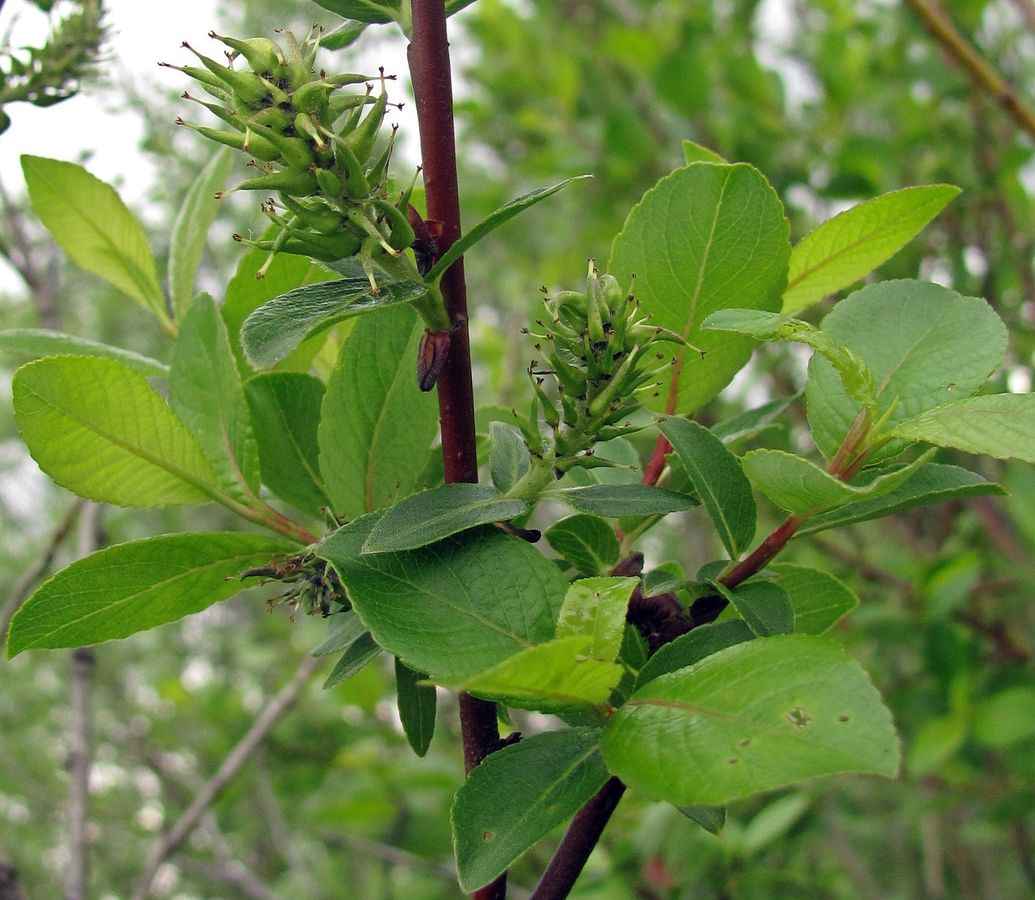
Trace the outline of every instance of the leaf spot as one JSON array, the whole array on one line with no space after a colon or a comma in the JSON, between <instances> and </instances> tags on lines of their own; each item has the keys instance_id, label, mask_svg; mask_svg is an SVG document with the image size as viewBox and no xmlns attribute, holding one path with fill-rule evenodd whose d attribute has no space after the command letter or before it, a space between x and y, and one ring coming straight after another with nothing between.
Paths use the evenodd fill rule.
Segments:
<instances>
[{"instance_id":1,"label":"leaf spot","mask_svg":"<svg viewBox=\"0 0 1035 900\"><path fill-rule=\"evenodd\" d=\"M495 832L491 831L484 831L482 837L483 841L486 843L490 843L494 841L496 836Z\"/></svg>"},{"instance_id":2,"label":"leaf spot","mask_svg":"<svg viewBox=\"0 0 1035 900\"><path fill-rule=\"evenodd\" d=\"M731 757L726 760L727 764L732 765L736 764L740 761L738 757Z\"/></svg>"},{"instance_id":3,"label":"leaf spot","mask_svg":"<svg viewBox=\"0 0 1035 900\"><path fill-rule=\"evenodd\" d=\"M842 723L846 723L851 719L847 714L842 714L837 717L837 721Z\"/></svg>"},{"instance_id":4,"label":"leaf spot","mask_svg":"<svg viewBox=\"0 0 1035 900\"><path fill-rule=\"evenodd\" d=\"M750 746L752 742L752 738L749 737L745 737L738 742L738 746L742 747L746 747Z\"/></svg>"},{"instance_id":5,"label":"leaf spot","mask_svg":"<svg viewBox=\"0 0 1035 900\"><path fill-rule=\"evenodd\" d=\"M788 713L786 718L790 724L796 727L805 727L811 724L812 719L808 714L805 709L800 706L796 706Z\"/></svg>"}]
</instances>

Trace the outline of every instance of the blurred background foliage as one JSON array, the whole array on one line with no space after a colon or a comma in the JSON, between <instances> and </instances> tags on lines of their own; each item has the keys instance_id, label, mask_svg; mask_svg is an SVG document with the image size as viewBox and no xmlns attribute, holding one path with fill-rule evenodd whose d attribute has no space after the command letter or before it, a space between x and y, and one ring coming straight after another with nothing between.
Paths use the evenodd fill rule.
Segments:
<instances>
[{"instance_id":1,"label":"blurred background foliage","mask_svg":"<svg viewBox=\"0 0 1035 900\"><path fill-rule=\"evenodd\" d=\"M540 284L567 289L581 282L589 255L604 261L629 208L658 178L682 163L681 140L689 138L766 173L786 205L794 239L854 202L906 185L946 181L964 192L914 243L882 268L881 277L926 277L989 300L1011 329L1010 355L995 388L1030 391L1035 340L1035 168L1031 140L938 48L907 6L894 0L479 0L451 22L466 227L518 193L580 173L594 174L482 243L467 263L480 402L523 407L530 347L519 331L536 309ZM736 804L721 838L707 834L671 807L625 799L574 894L597 898L771 898L1022 897L1035 893L1032 829L1035 825L1035 471L983 459L982 473L1007 485L1010 497L947 505L792 543L786 560L830 566L863 600L836 634L864 664L895 713L907 760L900 780L836 779ZM461 772L454 706L446 699L428 759L416 761L400 735L389 674L380 658L348 683L321 693L322 670L155 880L155 897L454 898L446 813ZM319 619L291 621L254 592L177 624L97 649L93 697L95 764L90 790L91 897L128 897L144 856L324 633ZM0 684L0 859L15 866L28 897L58 896L66 859L69 654L43 652L3 663ZM5 173L0 250L10 265L0 300L3 326L54 326L168 359L169 343L136 307L61 259L30 214L17 173ZM0 404L0 595L5 597L41 557L74 500L39 476L15 434L9 403ZM172 126L182 85L156 80L109 87L145 124L142 152L162 165L145 214L160 261L178 201L198 167L198 143ZM1035 5L1028 0L954 0L943 5L962 32L1029 102L1035 102ZM706 423L803 386L802 356L769 346L701 417ZM249 36L334 18L304 0L250 0L224 6L213 28ZM108 508L99 515L101 538L111 543L166 531L230 527L219 510L137 511ZM229 233L258 226L254 203L227 202L212 233L200 283L220 298L240 255ZM702 517L680 517L645 549L656 560L676 558L689 570L716 554ZM334 65L349 70L385 58L402 67L403 38L371 28ZM785 429L767 432L765 445L808 448L802 410L793 406ZM552 849L547 841L514 867L512 884L530 888ZM74 558L75 534L57 547L50 569ZM6 392L16 359L4 356L0 380ZM417 161L414 137L397 172Z\"/></svg>"}]
</instances>

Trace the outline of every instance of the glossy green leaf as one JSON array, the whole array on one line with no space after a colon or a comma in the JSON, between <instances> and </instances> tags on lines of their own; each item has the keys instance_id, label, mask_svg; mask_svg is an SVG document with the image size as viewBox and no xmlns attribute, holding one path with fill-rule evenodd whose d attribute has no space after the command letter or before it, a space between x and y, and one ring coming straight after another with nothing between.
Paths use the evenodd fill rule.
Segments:
<instances>
[{"instance_id":1,"label":"glossy green leaf","mask_svg":"<svg viewBox=\"0 0 1035 900\"><path fill-rule=\"evenodd\" d=\"M41 359L21 367L15 374L13 384L15 416L22 435L34 459L55 482L89 499L128 506L157 506L204 503L213 499L217 489L217 477L195 438L144 378L115 360L91 357L58 356Z\"/></svg>"},{"instance_id":2,"label":"glossy green leaf","mask_svg":"<svg viewBox=\"0 0 1035 900\"><path fill-rule=\"evenodd\" d=\"M794 632L820 635L858 605L859 601L855 593L837 578L827 572L792 564L778 563L769 565L769 570L777 574L776 582L786 593L789 598L794 617Z\"/></svg>"},{"instance_id":3,"label":"glossy green leaf","mask_svg":"<svg viewBox=\"0 0 1035 900\"><path fill-rule=\"evenodd\" d=\"M0 352L34 359L47 356L64 355L92 356L114 359L140 374L150 376L167 376L170 368L162 362L120 347L97 342L90 339L45 329L18 328L0 330Z\"/></svg>"},{"instance_id":4,"label":"glossy green leaf","mask_svg":"<svg viewBox=\"0 0 1035 900\"><path fill-rule=\"evenodd\" d=\"M188 189L175 219L170 241L168 269L168 289L174 315L178 320L186 313L194 293L194 281L208 238L208 231L216 217L220 201L215 198L216 192L224 188L233 164L233 151L227 146L216 151Z\"/></svg>"},{"instance_id":5,"label":"glossy green leaf","mask_svg":"<svg viewBox=\"0 0 1035 900\"><path fill-rule=\"evenodd\" d=\"M366 555L359 553L375 517L367 516L340 529L317 547L316 554L332 563L341 576L356 611L379 645L437 681L452 682L478 675L526 647L552 639L555 629L554 623L568 585L556 566L526 542L491 527L469 531L422 550Z\"/></svg>"},{"instance_id":6,"label":"glossy green leaf","mask_svg":"<svg viewBox=\"0 0 1035 900\"><path fill-rule=\"evenodd\" d=\"M727 647L753 639L755 635L744 621L734 619L729 621L715 622L700 626L664 645L651 657L640 671L636 683L639 688L661 675L683 669Z\"/></svg>"},{"instance_id":7,"label":"glossy green leaf","mask_svg":"<svg viewBox=\"0 0 1035 900\"><path fill-rule=\"evenodd\" d=\"M245 393L251 410L254 430L258 447L262 480L273 493L300 509L314 515L331 506L319 469L317 432L325 389L320 379L300 373L266 373L251 378L245 385Z\"/></svg>"},{"instance_id":8,"label":"glossy green leaf","mask_svg":"<svg viewBox=\"0 0 1035 900\"><path fill-rule=\"evenodd\" d=\"M896 425L890 432L895 437L926 442L941 446L1002 459L1016 459L1031 463L1035 462L1035 394L998 394L971 398L932 409Z\"/></svg>"},{"instance_id":9,"label":"glossy green leaf","mask_svg":"<svg viewBox=\"0 0 1035 900\"><path fill-rule=\"evenodd\" d=\"M748 360L754 342L739 335L700 331L701 322L715 310L728 307L778 310L785 283L789 252L789 229L779 198L759 171L745 164L725 165L701 163L679 169L659 181L630 213L613 244L608 269L624 285L635 274L635 292L644 312L652 315L654 323L678 332L705 355L690 347L678 349L674 374L667 377L659 402L669 413L688 414L716 395ZM679 382L672 390L671 378Z\"/></svg>"},{"instance_id":10,"label":"glossy green leaf","mask_svg":"<svg viewBox=\"0 0 1035 900\"><path fill-rule=\"evenodd\" d=\"M587 729L571 729L533 735L493 753L474 769L457 793L450 813L459 881L463 890L472 891L492 881L526 851L572 815L602 787L608 776L598 752L599 731Z\"/></svg>"},{"instance_id":11,"label":"glossy green leaf","mask_svg":"<svg viewBox=\"0 0 1035 900\"><path fill-rule=\"evenodd\" d=\"M241 327L241 340L247 360L254 368L267 368L283 360L306 339L349 317L402 304L408 304L422 297L427 291L426 284L416 281L396 281L386 276L378 276L378 292L374 293L366 276L360 272L340 279L301 286L269 301L250 314Z\"/></svg>"},{"instance_id":12,"label":"glossy green leaf","mask_svg":"<svg viewBox=\"0 0 1035 900\"><path fill-rule=\"evenodd\" d=\"M803 535L895 514L925 505L985 494L1005 494L1004 488L994 483L987 481L977 474L956 466L928 462L916 470L908 480L891 491L879 497L849 504L813 517L799 530L798 534Z\"/></svg>"},{"instance_id":13,"label":"glossy green leaf","mask_svg":"<svg viewBox=\"0 0 1035 900\"><path fill-rule=\"evenodd\" d=\"M423 673L416 672L396 657L395 662L395 670L397 689L397 706L404 732L411 747L418 757L422 757L426 754L435 730L436 708L436 690L434 686L421 683L427 676Z\"/></svg>"},{"instance_id":14,"label":"glossy green leaf","mask_svg":"<svg viewBox=\"0 0 1035 900\"><path fill-rule=\"evenodd\" d=\"M20 158L33 210L58 244L76 265L102 278L166 322L169 318L157 277L155 263L142 225L123 203L114 189L74 163L26 155Z\"/></svg>"},{"instance_id":15,"label":"glossy green leaf","mask_svg":"<svg viewBox=\"0 0 1035 900\"><path fill-rule=\"evenodd\" d=\"M591 639L588 652L593 658L610 662L616 658L622 645L629 602L633 591L639 583L637 578L627 577L598 577L581 579L571 584L564 599L557 622L557 637L585 636Z\"/></svg>"},{"instance_id":16,"label":"glossy green leaf","mask_svg":"<svg viewBox=\"0 0 1035 900\"><path fill-rule=\"evenodd\" d=\"M682 145L684 159L687 164L691 164L703 162L710 163L727 164L727 160L714 151L704 146L690 140L684 138Z\"/></svg>"},{"instance_id":17,"label":"glossy green leaf","mask_svg":"<svg viewBox=\"0 0 1035 900\"><path fill-rule=\"evenodd\" d=\"M736 558L752 543L756 527L756 509L750 483L744 474L739 459L726 448L722 441L701 425L682 418L670 417L659 422L659 429L672 446L716 529L717 534L731 558Z\"/></svg>"},{"instance_id":18,"label":"glossy green leaf","mask_svg":"<svg viewBox=\"0 0 1035 900\"><path fill-rule=\"evenodd\" d=\"M727 588L719 582L712 582L719 593L726 598L757 637L768 637L779 634L790 634L794 629L795 617L789 597L780 585L764 579L759 579L745 582L734 589Z\"/></svg>"},{"instance_id":19,"label":"glossy green leaf","mask_svg":"<svg viewBox=\"0 0 1035 900\"><path fill-rule=\"evenodd\" d=\"M356 640L351 643L338 660L323 684L323 689L329 689L345 682L350 679L360 671L375 657L381 652L381 648L369 633L364 632Z\"/></svg>"},{"instance_id":20,"label":"glossy green leaf","mask_svg":"<svg viewBox=\"0 0 1035 900\"><path fill-rule=\"evenodd\" d=\"M223 321L211 297L201 293L182 317L172 360L170 380L170 403L174 411L196 438L216 472L220 486L228 493L246 502L259 494L259 458L248 405Z\"/></svg>"},{"instance_id":21,"label":"glossy green leaf","mask_svg":"<svg viewBox=\"0 0 1035 900\"><path fill-rule=\"evenodd\" d=\"M747 452L742 459L744 470L751 482L777 505L793 514L808 515L859 501L876 498L888 493L905 482L930 459L930 451L908 465L883 474L864 485L850 484L840 480L810 461L798 456L782 451L764 449Z\"/></svg>"},{"instance_id":22,"label":"glossy green leaf","mask_svg":"<svg viewBox=\"0 0 1035 900\"><path fill-rule=\"evenodd\" d=\"M855 206L821 225L795 245L791 253L787 285L783 299L783 313L794 313L850 285L893 256L935 217L961 190L953 185L936 184L906 188L888 193Z\"/></svg>"},{"instance_id":23,"label":"glossy green leaf","mask_svg":"<svg viewBox=\"0 0 1035 900\"><path fill-rule=\"evenodd\" d=\"M650 797L679 805L722 804L753 794L818 777L846 773L867 773L893 777L899 765L899 746L890 715L863 669L835 643L817 636L794 634L754 640L721 650L693 666L656 678L638 690L606 725L601 749L609 769L633 788Z\"/></svg>"},{"instance_id":24,"label":"glossy green leaf","mask_svg":"<svg viewBox=\"0 0 1035 900\"><path fill-rule=\"evenodd\" d=\"M828 360L837 372L849 397L865 408L874 409L876 405L877 386L873 375L862 361L842 343L809 323L782 314L759 310L726 309L711 314L701 326L706 329L732 331L761 340L797 342L812 348Z\"/></svg>"},{"instance_id":25,"label":"glossy green leaf","mask_svg":"<svg viewBox=\"0 0 1035 900\"><path fill-rule=\"evenodd\" d=\"M318 437L320 452L320 470L335 513L351 519L388 505L410 492L424 467L428 450L437 430L437 406L433 395L420 392L414 373L418 342L424 327L412 309L402 306L375 313L358 321L343 348L329 380L322 407Z\"/></svg>"},{"instance_id":26,"label":"glossy green leaf","mask_svg":"<svg viewBox=\"0 0 1035 900\"><path fill-rule=\"evenodd\" d=\"M634 484L597 484L550 491L545 497L565 504L577 512L610 517L664 514L687 510L697 505L697 500L688 495L650 485Z\"/></svg>"},{"instance_id":27,"label":"glossy green leaf","mask_svg":"<svg viewBox=\"0 0 1035 900\"><path fill-rule=\"evenodd\" d=\"M243 533L192 533L166 535L108 547L69 565L41 585L13 618L8 641L8 655L12 657L26 649L77 647L120 638L182 618L229 597L248 586L237 577L243 570L268 563L272 556L296 549L291 543L263 536Z\"/></svg>"},{"instance_id":28,"label":"glossy green leaf","mask_svg":"<svg viewBox=\"0 0 1035 900\"><path fill-rule=\"evenodd\" d=\"M490 473L492 482L497 489L504 492L508 490L528 471L530 463L530 455L520 429L506 422L492 421L489 425L489 435L492 448L490 460Z\"/></svg>"},{"instance_id":29,"label":"glossy green leaf","mask_svg":"<svg viewBox=\"0 0 1035 900\"><path fill-rule=\"evenodd\" d=\"M328 619L328 632L326 638L315 648L311 652L312 656L320 657L344 651L367 631L353 609L346 609L333 613Z\"/></svg>"},{"instance_id":30,"label":"glossy green leaf","mask_svg":"<svg viewBox=\"0 0 1035 900\"><path fill-rule=\"evenodd\" d=\"M577 514L557 521L544 532L544 536L552 549L573 566L580 574L590 576L607 574L619 560L620 545L612 527L600 517Z\"/></svg>"},{"instance_id":31,"label":"glossy green leaf","mask_svg":"<svg viewBox=\"0 0 1035 900\"><path fill-rule=\"evenodd\" d=\"M534 190L511 201L500 207L453 243L435 263L425 276L427 282L432 283L441 277L450 266L473 246L497 228L520 213L553 195L571 183L591 176L585 175L570 178L548 187Z\"/></svg>"},{"instance_id":32,"label":"glossy green leaf","mask_svg":"<svg viewBox=\"0 0 1035 900\"><path fill-rule=\"evenodd\" d=\"M590 710L603 707L624 672L619 664L593 657L594 638L580 634L575 636L563 637L524 649L487 670L449 685L458 691L465 691L482 698L499 701L507 706L549 713L560 713L579 708Z\"/></svg>"},{"instance_id":33,"label":"glossy green leaf","mask_svg":"<svg viewBox=\"0 0 1035 900\"><path fill-rule=\"evenodd\" d=\"M446 484L406 497L388 509L375 525L363 546L363 553L378 553L418 549L462 531L482 525L512 519L528 511L528 502L518 499L507 499L492 485L458 483Z\"/></svg>"},{"instance_id":34,"label":"glossy green leaf","mask_svg":"<svg viewBox=\"0 0 1035 900\"><path fill-rule=\"evenodd\" d=\"M1006 329L985 300L962 296L936 284L905 280L870 285L839 302L822 323L823 331L839 341L864 362L877 380L879 412L883 414L894 403L887 423L894 426L925 411L968 397L981 386L1002 360L1006 344ZM810 363L806 394L809 423L818 447L828 459L834 455L861 408L844 390L840 377L826 359L816 355Z\"/></svg>"}]
</instances>

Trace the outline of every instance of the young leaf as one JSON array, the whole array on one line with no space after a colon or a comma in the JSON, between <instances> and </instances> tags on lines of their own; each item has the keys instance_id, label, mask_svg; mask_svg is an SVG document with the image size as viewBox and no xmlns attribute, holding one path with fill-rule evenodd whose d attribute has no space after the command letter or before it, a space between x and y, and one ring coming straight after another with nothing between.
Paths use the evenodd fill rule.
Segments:
<instances>
[{"instance_id":1,"label":"young leaf","mask_svg":"<svg viewBox=\"0 0 1035 900\"><path fill-rule=\"evenodd\" d=\"M703 426L685 419L670 417L659 422L659 429L673 447L715 527L719 537L731 558L735 559L749 546L754 536L756 525L756 510L750 484L743 472L739 459L727 449L722 442Z\"/></svg>"},{"instance_id":2,"label":"young leaf","mask_svg":"<svg viewBox=\"0 0 1035 900\"><path fill-rule=\"evenodd\" d=\"M417 756L422 757L427 753L435 728L436 705L437 695L434 686L421 683L427 676L410 668L396 657L395 662L395 671L397 687L397 706L404 732L411 747Z\"/></svg>"},{"instance_id":3,"label":"young leaf","mask_svg":"<svg viewBox=\"0 0 1035 900\"><path fill-rule=\"evenodd\" d=\"M414 362L422 326L414 310L397 306L360 319L342 348L337 364L331 375L322 406L318 436L320 451L320 470L335 513L351 519L383 507L410 492L425 465L426 455L437 430L437 409L433 396L420 392L414 376Z\"/></svg>"},{"instance_id":4,"label":"young leaf","mask_svg":"<svg viewBox=\"0 0 1035 900\"><path fill-rule=\"evenodd\" d=\"M378 277L378 292L374 293L366 276L360 273L336 280L301 286L269 301L250 314L241 327L241 340L248 363L258 369L270 367L284 359L306 339L349 317L418 300L428 292L424 282L399 281Z\"/></svg>"},{"instance_id":5,"label":"young leaf","mask_svg":"<svg viewBox=\"0 0 1035 900\"><path fill-rule=\"evenodd\" d=\"M14 616L7 645L10 658L27 649L76 647L124 637L172 621L201 610L252 585L243 584L237 577L242 570L267 563L272 556L296 549L291 543L263 536L238 532L173 534L108 547L69 565L39 587Z\"/></svg>"},{"instance_id":6,"label":"young leaf","mask_svg":"<svg viewBox=\"0 0 1035 900\"><path fill-rule=\"evenodd\" d=\"M322 685L323 689L329 689L345 682L350 679L365 667L367 663L380 653L381 649L369 633L364 632L356 640L351 643L339 659Z\"/></svg>"},{"instance_id":7,"label":"young leaf","mask_svg":"<svg viewBox=\"0 0 1035 900\"><path fill-rule=\"evenodd\" d=\"M170 376L170 403L177 416L186 424L198 441L217 474L220 486L228 493L246 502L257 496L259 488L259 459L248 406L223 321L211 297L201 293L183 316L175 345Z\"/></svg>"},{"instance_id":8,"label":"young leaf","mask_svg":"<svg viewBox=\"0 0 1035 900\"><path fill-rule=\"evenodd\" d=\"M869 500L888 493L908 480L918 469L929 461L933 451L929 451L908 465L877 477L865 485L853 485L840 480L810 461L783 451L762 449L747 452L742 459L744 470L751 481L777 505L794 514L809 515L858 501Z\"/></svg>"},{"instance_id":9,"label":"young leaf","mask_svg":"<svg viewBox=\"0 0 1035 900\"><path fill-rule=\"evenodd\" d=\"M317 5L344 18L350 19L367 24L383 24L397 19L401 5L400 0L349 0L313 0Z\"/></svg>"},{"instance_id":10,"label":"young leaf","mask_svg":"<svg viewBox=\"0 0 1035 900\"><path fill-rule=\"evenodd\" d=\"M925 411L969 396L981 386L1002 360L1006 344L1006 328L984 300L962 296L936 284L904 280L869 285L838 303L822 323L823 331L846 346L865 363L877 381L879 413L884 413L894 403L888 422L893 426ZM810 363L806 394L809 423L818 447L828 459L834 455L861 408L844 390L840 377L827 360L815 355Z\"/></svg>"},{"instance_id":11,"label":"young leaf","mask_svg":"<svg viewBox=\"0 0 1035 900\"><path fill-rule=\"evenodd\" d=\"M574 515L557 521L543 533L552 549L573 566L580 574L590 576L606 574L619 560L620 546L613 528L602 519L587 515Z\"/></svg>"},{"instance_id":12,"label":"young leaf","mask_svg":"<svg viewBox=\"0 0 1035 900\"><path fill-rule=\"evenodd\" d=\"M892 436L912 440L918 440L971 453L986 455L1002 459L1017 459L1030 463L1035 462L1035 394L1000 394L975 397L941 406L899 423L890 432Z\"/></svg>"},{"instance_id":13,"label":"young leaf","mask_svg":"<svg viewBox=\"0 0 1035 900\"><path fill-rule=\"evenodd\" d=\"M591 176L583 175L573 177L548 187L535 190L513 200L497 209L448 248L427 273L425 279L430 285L440 278L450 266L473 246L505 222L527 209L546 199L571 183Z\"/></svg>"},{"instance_id":14,"label":"young leaf","mask_svg":"<svg viewBox=\"0 0 1035 900\"><path fill-rule=\"evenodd\" d=\"M608 776L598 752L599 731L587 729L573 729L536 734L491 754L472 771L457 793L450 813L460 887L469 893L492 881L526 851L572 815L604 784Z\"/></svg>"},{"instance_id":15,"label":"young leaf","mask_svg":"<svg viewBox=\"0 0 1035 900\"><path fill-rule=\"evenodd\" d=\"M506 492L527 472L530 464L530 455L520 430L513 425L499 421L491 421L489 425L489 433L492 450L490 461L490 470L492 482L499 491Z\"/></svg>"},{"instance_id":16,"label":"young leaf","mask_svg":"<svg viewBox=\"0 0 1035 900\"><path fill-rule=\"evenodd\" d=\"M743 620L733 620L711 623L700 626L664 645L650 657L639 673L636 686L640 688L659 676L688 667L725 648L751 640L756 636Z\"/></svg>"},{"instance_id":17,"label":"young leaf","mask_svg":"<svg viewBox=\"0 0 1035 900\"><path fill-rule=\"evenodd\" d=\"M608 270L625 285L635 273L635 292L644 312L652 315L652 323L676 331L694 345L677 350L677 363L663 388L661 405L670 413L687 415L716 395L748 360L754 342L741 336L699 330L701 322L713 311L728 307L778 310L785 281L789 250L789 227L778 197L763 176L751 166L700 163L679 169L659 181L632 210L612 246Z\"/></svg>"},{"instance_id":18,"label":"young leaf","mask_svg":"<svg viewBox=\"0 0 1035 900\"><path fill-rule=\"evenodd\" d=\"M300 509L314 515L331 506L319 469L317 432L322 401L326 390L319 379L301 373L268 373L252 377L245 385L245 392L251 411L259 453L262 480L273 493Z\"/></svg>"},{"instance_id":19,"label":"young leaf","mask_svg":"<svg viewBox=\"0 0 1035 900\"><path fill-rule=\"evenodd\" d=\"M167 376L170 368L162 362L120 347L101 343L85 338L44 329L18 328L0 330L0 351L33 359L47 356L64 355L92 356L118 360L134 371L147 376Z\"/></svg>"},{"instance_id":20,"label":"young leaf","mask_svg":"<svg viewBox=\"0 0 1035 900\"><path fill-rule=\"evenodd\" d=\"M468 531L422 550L361 556L360 550L376 517L370 515L342 527L317 547L317 554L332 564L341 576L354 607L378 644L437 681L452 682L475 676L527 647L553 638L554 623L568 584L555 566L528 543L491 527Z\"/></svg>"},{"instance_id":21,"label":"young leaf","mask_svg":"<svg viewBox=\"0 0 1035 900\"><path fill-rule=\"evenodd\" d=\"M791 564L780 563L770 565L770 569L777 574L777 583L786 593L793 609L794 632L810 634L820 634L826 631L845 615L857 606L859 601L855 593L833 575L823 571Z\"/></svg>"},{"instance_id":22,"label":"young leaf","mask_svg":"<svg viewBox=\"0 0 1035 900\"><path fill-rule=\"evenodd\" d=\"M457 691L465 691L480 697L500 701L507 706L549 713L564 713L573 709L593 710L602 707L621 678L624 669L616 663L595 658L592 654L593 638L580 634L575 636L563 637L524 649L487 670L449 685Z\"/></svg>"},{"instance_id":23,"label":"young leaf","mask_svg":"<svg viewBox=\"0 0 1035 900\"><path fill-rule=\"evenodd\" d=\"M219 201L215 197L215 193L224 187L233 163L233 152L228 146L217 150L188 189L174 222L170 243L168 269L168 288L174 316L182 319L192 301L194 281L208 237L208 231L218 212Z\"/></svg>"},{"instance_id":24,"label":"young leaf","mask_svg":"<svg viewBox=\"0 0 1035 900\"><path fill-rule=\"evenodd\" d=\"M90 357L59 356L43 358L18 369L13 380L14 409L18 427L34 459L55 482L89 499L121 505L143 507L207 503L217 491L217 477L195 438L144 378L115 360Z\"/></svg>"},{"instance_id":25,"label":"young leaf","mask_svg":"<svg viewBox=\"0 0 1035 900\"><path fill-rule=\"evenodd\" d=\"M987 481L977 474L956 466L932 463L927 463L916 470L908 480L891 491L879 497L849 504L811 518L799 531L799 536L898 513L929 504L984 494L1006 494L1000 485Z\"/></svg>"},{"instance_id":26,"label":"young leaf","mask_svg":"<svg viewBox=\"0 0 1035 900\"><path fill-rule=\"evenodd\" d=\"M79 267L99 276L155 314L161 321L168 322L169 317L157 278L155 263L143 228L137 219L125 206L114 189L76 164L42 157L23 155L21 161L33 210L58 244Z\"/></svg>"},{"instance_id":27,"label":"young leaf","mask_svg":"<svg viewBox=\"0 0 1035 900\"><path fill-rule=\"evenodd\" d=\"M799 397L793 396L773 400L754 408L748 409L716 424L709 430L726 445L728 445L747 440L774 426L774 420L784 412Z\"/></svg>"},{"instance_id":28,"label":"young leaf","mask_svg":"<svg viewBox=\"0 0 1035 900\"><path fill-rule=\"evenodd\" d=\"M781 314L758 310L727 309L711 314L701 326L706 329L732 331L750 336L760 340L797 342L811 347L827 359L837 372L849 397L863 407L873 410L876 405L877 386L873 375L862 361L843 344L807 322Z\"/></svg>"},{"instance_id":29,"label":"young leaf","mask_svg":"<svg viewBox=\"0 0 1035 900\"><path fill-rule=\"evenodd\" d=\"M546 496L565 504L577 512L610 517L664 514L687 510L697 505L697 500L690 496L651 485L633 484L598 484L550 491Z\"/></svg>"},{"instance_id":30,"label":"young leaf","mask_svg":"<svg viewBox=\"0 0 1035 900\"><path fill-rule=\"evenodd\" d=\"M330 617L327 636L318 646L311 651L311 655L317 657L328 655L344 651L367 631L353 609L337 611Z\"/></svg>"},{"instance_id":31,"label":"young leaf","mask_svg":"<svg viewBox=\"0 0 1035 900\"><path fill-rule=\"evenodd\" d=\"M637 690L606 724L601 750L608 768L630 786L650 797L678 805L723 804L756 793L823 776L846 773L867 773L893 777L899 765L899 746L890 715L863 669L833 642L816 636L793 634L749 641L721 650L690 667L655 679Z\"/></svg>"},{"instance_id":32,"label":"young leaf","mask_svg":"<svg viewBox=\"0 0 1035 900\"><path fill-rule=\"evenodd\" d=\"M631 577L598 577L578 580L570 585L561 608L557 624L557 637L585 636L592 639L587 653L596 659L610 662L616 658L622 645L629 600L639 580Z\"/></svg>"},{"instance_id":33,"label":"young leaf","mask_svg":"<svg viewBox=\"0 0 1035 900\"><path fill-rule=\"evenodd\" d=\"M346 19L342 24L326 33L321 42L321 47L327 50L340 50L349 47L356 41L366 28L368 23L360 22L354 20Z\"/></svg>"},{"instance_id":34,"label":"young leaf","mask_svg":"<svg viewBox=\"0 0 1035 900\"><path fill-rule=\"evenodd\" d=\"M792 314L848 286L893 256L935 217L960 191L958 187L942 184L906 188L888 193L860 204L823 223L798 243L791 251L787 285L783 298L783 313Z\"/></svg>"},{"instance_id":35,"label":"young leaf","mask_svg":"<svg viewBox=\"0 0 1035 900\"><path fill-rule=\"evenodd\" d=\"M444 484L444 485L406 497L387 510L374 526L363 546L363 554L391 552L421 548L457 533L477 526L512 519L527 511L528 505L525 500L505 498L493 485L469 484Z\"/></svg>"},{"instance_id":36,"label":"young leaf","mask_svg":"<svg viewBox=\"0 0 1035 900\"><path fill-rule=\"evenodd\" d=\"M735 589L730 589L718 582L712 582L718 592L729 601L757 637L768 637L778 634L789 634L794 630L795 618L789 597L780 585L766 580L746 581Z\"/></svg>"}]
</instances>

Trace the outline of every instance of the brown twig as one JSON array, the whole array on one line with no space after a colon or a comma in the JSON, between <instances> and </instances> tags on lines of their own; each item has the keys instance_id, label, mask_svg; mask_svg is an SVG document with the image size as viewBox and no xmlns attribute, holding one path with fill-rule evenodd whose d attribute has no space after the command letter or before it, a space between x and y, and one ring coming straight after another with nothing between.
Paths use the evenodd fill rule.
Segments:
<instances>
[{"instance_id":1,"label":"brown twig","mask_svg":"<svg viewBox=\"0 0 1035 900\"><path fill-rule=\"evenodd\" d=\"M146 900L154 877L164 861L179 847L194 829L205 812L240 770L251 754L280 719L297 700L302 690L321 662L320 658L307 656L301 663L292 679L265 706L246 733L229 752L215 773L198 792L191 804L167 833L157 840L148 853L144 868L133 894L133 900Z\"/></svg>"}]
</instances>

